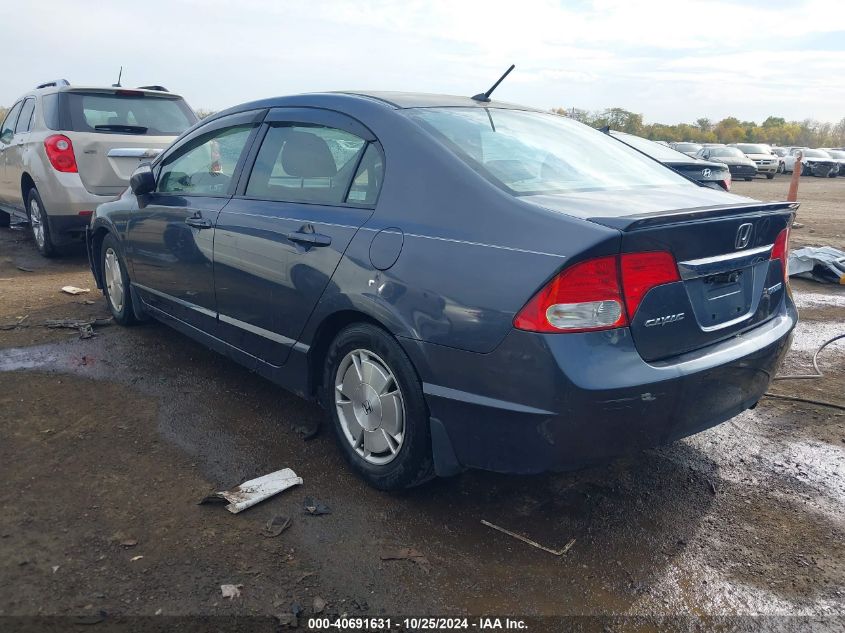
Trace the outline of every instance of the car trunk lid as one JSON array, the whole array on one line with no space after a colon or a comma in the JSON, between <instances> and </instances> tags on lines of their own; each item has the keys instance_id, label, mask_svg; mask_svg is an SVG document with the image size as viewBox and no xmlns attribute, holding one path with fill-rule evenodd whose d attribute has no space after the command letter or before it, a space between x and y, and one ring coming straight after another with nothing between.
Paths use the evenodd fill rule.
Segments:
<instances>
[{"instance_id":1,"label":"car trunk lid","mask_svg":"<svg viewBox=\"0 0 845 633\"><path fill-rule=\"evenodd\" d=\"M84 186L89 192L100 195L117 195L125 189L132 173L142 162L149 162L173 141L173 136L157 137L103 133L67 132L66 134L72 141L80 177Z\"/></svg>"},{"instance_id":2,"label":"car trunk lid","mask_svg":"<svg viewBox=\"0 0 845 633\"><path fill-rule=\"evenodd\" d=\"M602 192L603 203L573 205L572 196L537 196L534 201L562 211L578 208L577 215L596 223L622 231L621 253L636 253L662 251L671 253L678 265L679 280L652 288L645 295L630 320L630 328L639 353L646 361L657 361L700 348L736 335L771 318L780 306L786 291L782 262L772 258L772 250L781 232L791 224L797 205L793 203L765 203L705 189L692 192L686 191ZM607 209L615 209L614 215L607 215ZM609 204L612 197L617 205Z\"/></svg>"}]
</instances>

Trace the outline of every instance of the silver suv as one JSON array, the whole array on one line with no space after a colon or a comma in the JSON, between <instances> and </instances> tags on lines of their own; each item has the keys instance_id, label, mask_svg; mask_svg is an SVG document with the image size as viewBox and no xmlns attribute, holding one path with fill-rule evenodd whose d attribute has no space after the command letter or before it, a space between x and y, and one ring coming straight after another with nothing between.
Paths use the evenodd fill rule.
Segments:
<instances>
[{"instance_id":1,"label":"silver suv","mask_svg":"<svg viewBox=\"0 0 845 633\"><path fill-rule=\"evenodd\" d=\"M146 86L136 89L71 86L65 79L42 84L20 98L9 111L0 129L0 226L11 222L29 223L38 249L44 257L55 254L56 248L82 238L90 217L97 205L111 200L125 190L130 176L140 162L148 161L162 151L180 134L196 122L198 118L184 100L161 86Z\"/></svg>"}]
</instances>

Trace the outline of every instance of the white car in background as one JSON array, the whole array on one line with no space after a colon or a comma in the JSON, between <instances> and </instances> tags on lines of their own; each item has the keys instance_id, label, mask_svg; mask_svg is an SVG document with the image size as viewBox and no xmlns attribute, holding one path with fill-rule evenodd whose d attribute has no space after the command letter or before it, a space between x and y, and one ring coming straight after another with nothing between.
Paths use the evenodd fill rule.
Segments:
<instances>
[{"instance_id":1,"label":"white car in background","mask_svg":"<svg viewBox=\"0 0 845 633\"><path fill-rule=\"evenodd\" d=\"M771 147L765 144L749 143L736 143L728 145L738 149L754 162L757 168L757 173L765 176L769 179L773 179L778 172L780 162L778 157L772 153Z\"/></svg>"},{"instance_id":2,"label":"white car in background","mask_svg":"<svg viewBox=\"0 0 845 633\"><path fill-rule=\"evenodd\" d=\"M801 175L806 176L833 177L839 173L839 164L826 152L819 149L813 149L805 147L790 147L788 153L784 158L784 171L791 174L795 168L797 156L799 152L803 155L802 162Z\"/></svg>"}]
</instances>

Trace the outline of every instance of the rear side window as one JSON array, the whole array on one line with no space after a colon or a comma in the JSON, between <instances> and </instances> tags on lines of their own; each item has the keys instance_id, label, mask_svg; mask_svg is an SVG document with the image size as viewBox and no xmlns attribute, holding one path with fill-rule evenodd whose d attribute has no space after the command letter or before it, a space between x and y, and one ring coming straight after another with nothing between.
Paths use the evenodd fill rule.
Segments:
<instances>
[{"instance_id":1,"label":"rear side window","mask_svg":"<svg viewBox=\"0 0 845 633\"><path fill-rule=\"evenodd\" d=\"M24 103L15 129L15 133L20 133L29 131L31 126L31 121L33 116L35 105L35 98L27 98Z\"/></svg>"},{"instance_id":2,"label":"rear side window","mask_svg":"<svg viewBox=\"0 0 845 633\"><path fill-rule=\"evenodd\" d=\"M150 135L173 136L180 134L198 120L183 99L144 96L143 94L121 94L65 92L65 96L69 117L71 131Z\"/></svg>"},{"instance_id":3,"label":"rear side window","mask_svg":"<svg viewBox=\"0 0 845 633\"><path fill-rule=\"evenodd\" d=\"M339 204L345 201L346 195L366 144L364 139L343 130L324 126L280 125L269 128L260 149L247 186L246 195L260 199L321 204Z\"/></svg>"},{"instance_id":4,"label":"rear side window","mask_svg":"<svg viewBox=\"0 0 845 633\"><path fill-rule=\"evenodd\" d=\"M237 165L254 125L250 124L220 129L200 137L178 152L174 157L168 158L159 175L157 191L161 193L170 193L184 195L197 195L218 196L227 194Z\"/></svg>"},{"instance_id":5,"label":"rear side window","mask_svg":"<svg viewBox=\"0 0 845 633\"><path fill-rule=\"evenodd\" d=\"M59 93L45 94L41 99L41 104L42 114L46 127L53 130L61 130L61 125L59 115Z\"/></svg>"},{"instance_id":6,"label":"rear side window","mask_svg":"<svg viewBox=\"0 0 845 633\"><path fill-rule=\"evenodd\" d=\"M22 102L17 102L11 109L7 115L3 123L2 128L0 131L0 140L7 143L11 140L14 135L15 126L22 106Z\"/></svg>"},{"instance_id":7,"label":"rear side window","mask_svg":"<svg viewBox=\"0 0 845 633\"><path fill-rule=\"evenodd\" d=\"M366 149L351 185L347 198L347 203L371 206L375 204L383 181L384 165L382 153L376 144L370 143Z\"/></svg>"}]
</instances>

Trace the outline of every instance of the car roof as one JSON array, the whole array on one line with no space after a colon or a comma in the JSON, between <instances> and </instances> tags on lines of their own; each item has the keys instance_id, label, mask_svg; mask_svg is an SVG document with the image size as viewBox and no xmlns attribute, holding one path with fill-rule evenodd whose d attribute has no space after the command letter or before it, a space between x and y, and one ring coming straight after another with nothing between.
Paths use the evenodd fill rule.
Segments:
<instances>
[{"instance_id":1,"label":"car roof","mask_svg":"<svg viewBox=\"0 0 845 633\"><path fill-rule=\"evenodd\" d=\"M464 96L404 92L358 91L344 91L305 93L274 97L243 103L219 112L205 120L207 121L230 114L262 108L287 107L297 107L336 108L341 111L352 102L395 110L413 108L452 107L469 107L511 109L538 112L547 112L533 107L496 101L480 102Z\"/></svg>"},{"instance_id":2,"label":"car roof","mask_svg":"<svg viewBox=\"0 0 845 633\"><path fill-rule=\"evenodd\" d=\"M433 107L485 107L540 111L539 109L527 106L491 100L487 102L478 101L466 96L431 93L389 91L366 91L344 90L336 93L359 96L380 101L399 109Z\"/></svg>"}]
</instances>

